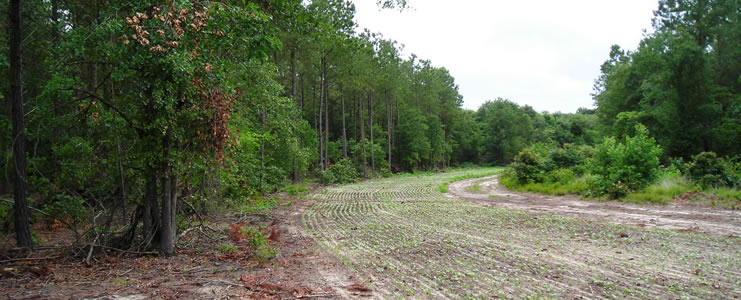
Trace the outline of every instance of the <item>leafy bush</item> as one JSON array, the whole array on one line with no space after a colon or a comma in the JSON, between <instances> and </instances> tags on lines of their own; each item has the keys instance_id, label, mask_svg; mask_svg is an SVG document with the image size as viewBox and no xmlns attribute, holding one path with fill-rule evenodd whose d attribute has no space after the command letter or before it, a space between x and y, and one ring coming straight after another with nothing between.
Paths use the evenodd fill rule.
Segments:
<instances>
[{"instance_id":1,"label":"leafy bush","mask_svg":"<svg viewBox=\"0 0 741 300\"><path fill-rule=\"evenodd\" d=\"M567 184L575 180L575 174L572 170L568 169L558 169L547 173L545 177L545 183L554 183Z\"/></svg>"},{"instance_id":2,"label":"leafy bush","mask_svg":"<svg viewBox=\"0 0 741 300\"><path fill-rule=\"evenodd\" d=\"M723 187L721 186L732 187L738 185L739 180L734 174L733 166L724 159L719 157L713 152L703 152L692 157L692 161L687 166L686 171L688 176L694 181L699 184L704 188L711 187Z\"/></svg>"},{"instance_id":3,"label":"leafy bush","mask_svg":"<svg viewBox=\"0 0 741 300\"><path fill-rule=\"evenodd\" d=\"M231 254L237 252L238 248L235 246L231 244L225 243L223 243L219 245L218 250L220 253L225 254Z\"/></svg>"},{"instance_id":4,"label":"leafy bush","mask_svg":"<svg viewBox=\"0 0 741 300\"><path fill-rule=\"evenodd\" d=\"M247 225L245 225L241 228L240 233L247 243L252 249L258 249L263 246L267 245L267 240L265 235L260 230Z\"/></svg>"},{"instance_id":5,"label":"leafy bush","mask_svg":"<svg viewBox=\"0 0 741 300\"><path fill-rule=\"evenodd\" d=\"M619 143L613 138L606 138L604 142L596 147L595 154L589 165L589 169L592 175L588 181L591 195L596 196L607 195L614 199L621 198L633 191L637 191L654 182L659 176L659 158L662 153L661 147L657 145L653 138L648 137L648 131L643 125L637 124L636 129L636 135L632 137L627 137L624 143Z\"/></svg>"},{"instance_id":6,"label":"leafy bush","mask_svg":"<svg viewBox=\"0 0 741 300\"><path fill-rule=\"evenodd\" d=\"M57 196L56 201L44 205L42 210L51 217L58 219L68 220L73 224L77 224L83 221L87 213L87 210L84 206L84 201L81 197L63 194Z\"/></svg>"},{"instance_id":7,"label":"leafy bush","mask_svg":"<svg viewBox=\"0 0 741 300\"><path fill-rule=\"evenodd\" d=\"M515 156L514 161L511 165L516 180L521 183L535 183L543 181L544 165L539 154L530 149L524 149Z\"/></svg>"},{"instance_id":8,"label":"leafy bush","mask_svg":"<svg viewBox=\"0 0 741 300\"><path fill-rule=\"evenodd\" d=\"M359 174L349 159L343 159L330 166L326 171L322 171L320 175L320 180L322 184L344 184L356 182L359 178Z\"/></svg>"}]
</instances>

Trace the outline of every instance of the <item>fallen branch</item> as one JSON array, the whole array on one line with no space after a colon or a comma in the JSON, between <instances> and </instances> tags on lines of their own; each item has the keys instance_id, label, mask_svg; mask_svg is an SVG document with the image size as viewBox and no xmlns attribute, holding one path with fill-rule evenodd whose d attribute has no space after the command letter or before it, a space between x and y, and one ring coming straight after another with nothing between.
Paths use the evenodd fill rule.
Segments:
<instances>
[{"instance_id":1,"label":"fallen branch","mask_svg":"<svg viewBox=\"0 0 741 300\"><path fill-rule=\"evenodd\" d=\"M64 257L60 255L60 256L47 257L37 258L19 258L4 260L0 261L0 264L13 262L24 261L37 261L50 260L57 259L62 257Z\"/></svg>"}]
</instances>

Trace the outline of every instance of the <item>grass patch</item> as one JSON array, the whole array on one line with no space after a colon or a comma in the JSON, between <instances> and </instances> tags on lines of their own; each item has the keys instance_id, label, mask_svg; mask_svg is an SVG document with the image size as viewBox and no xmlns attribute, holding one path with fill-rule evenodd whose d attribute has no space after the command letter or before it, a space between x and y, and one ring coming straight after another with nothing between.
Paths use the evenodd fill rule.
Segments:
<instances>
[{"instance_id":1,"label":"grass patch","mask_svg":"<svg viewBox=\"0 0 741 300\"><path fill-rule=\"evenodd\" d=\"M472 193L482 193L482 188L481 190L480 182L474 182L473 184L467 187L466 186L466 190Z\"/></svg>"},{"instance_id":2,"label":"grass patch","mask_svg":"<svg viewBox=\"0 0 741 300\"><path fill-rule=\"evenodd\" d=\"M265 197L256 197L243 202L239 205L238 210L241 214L269 214L278 204L274 197L270 196Z\"/></svg>"},{"instance_id":3,"label":"grass patch","mask_svg":"<svg viewBox=\"0 0 741 300\"><path fill-rule=\"evenodd\" d=\"M683 177L671 177L662 179L657 183L649 186L643 191L631 193L627 195L623 201L625 202L641 204L668 204L676 197L681 195L687 192L696 191L696 187Z\"/></svg>"},{"instance_id":4,"label":"grass patch","mask_svg":"<svg viewBox=\"0 0 741 300\"><path fill-rule=\"evenodd\" d=\"M299 183L297 184L289 185L284 187L282 190L290 196L293 197L300 197L306 195L309 191L308 187L306 183Z\"/></svg>"},{"instance_id":5,"label":"grass patch","mask_svg":"<svg viewBox=\"0 0 741 300\"><path fill-rule=\"evenodd\" d=\"M734 210L741 209L741 190L735 188L721 187L723 188L707 189L702 192L692 193L686 196L686 200L703 206L728 208Z\"/></svg>"},{"instance_id":6,"label":"grass patch","mask_svg":"<svg viewBox=\"0 0 741 300\"><path fill-rule=\"evenodd\" d=\"M498 174L503 171L503 168L497 167L489 171L482 173L467 174L459 176L454 177L451 179L445 182L439 186L439 190L441 193L445 193L449 192L448 187L451 182L459 181L468 179L479 178ZM479 189L480 191L480 186Z\"/></svg>"},{"instance_id":7,"label":"grass patch","mask_svg":"<svg viewBox=\"0 0 741 300\"><path fill-rule=\"evenodd\" d=\"M529 192L552 195L583 194L588 188L588 186L585 178L581 177L565 183L558 182L548 183L537 183L521 184L509 177L502 177L500 180L500 184L511 190L522 192Z\"/></svg>"}]
</instances>

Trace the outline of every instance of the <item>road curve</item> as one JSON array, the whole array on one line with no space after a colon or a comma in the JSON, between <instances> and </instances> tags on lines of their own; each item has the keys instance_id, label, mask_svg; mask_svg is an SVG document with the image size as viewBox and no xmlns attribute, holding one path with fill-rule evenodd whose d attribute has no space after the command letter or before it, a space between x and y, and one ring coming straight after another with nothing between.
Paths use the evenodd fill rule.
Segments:
<instances>
[{"instance_id":1,"label":"road curve","mask_svg":"<svg viewBox=\"0 0 741 300\"><path fill-rule=\"evenodd\" d=\"M684 204L654 205L641 205L612 202L589 201L579 200L577 196L550 196L516 192L505 189L498 182L498 175L465 180L450 183L448 196L468 200L484 205L490 205L524 210L555 215L624 224L698 232L729 236L741 236L741 211L716 208L697 207ZM481 192L473 192L466 188L478 182Z\"/></svg>"}]
</instances>

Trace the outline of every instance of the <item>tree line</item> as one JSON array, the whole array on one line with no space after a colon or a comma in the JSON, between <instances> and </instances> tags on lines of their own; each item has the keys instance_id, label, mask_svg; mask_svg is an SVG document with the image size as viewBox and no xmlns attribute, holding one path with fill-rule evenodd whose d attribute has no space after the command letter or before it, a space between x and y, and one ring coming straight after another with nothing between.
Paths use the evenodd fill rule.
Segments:
<instances>
[{"instance_id":1,"label":"tree line","mask_svg":"<svg viewBox=\"0 0 741 300\"><path fill-rule=\"evenodd\" d=\"M414 55L402 56L404 46L377 33L356 28L354 4L344 0L174 1L28 0L18 7L21 39L14 39L14 30L0 33L1 42L11 47L0 54L0 72L9 79L14 68L13 44L22 48L22 102L16 101L16 86L3 85L0 128L9 133L1 136L0 195L16 194L16 207L31 207L77 231L79 243L143 249L157 248L167 255L174 254L177 230L183 216L273 193L292 183L318 177L329 183L422 170L437 170L469 164L507 164L522 150L534 144L563 145L592 145L642 122L672 157L712 150L724 155L738 154L740 102L738 5L709 1L661 1L655 21L656 32L647 36L637 51L625 52L615 46L595 86L596 109L581 109L575 113L547 113L500 98L488 101L475 111L461 108L463 100L453 77L446 69ZM3 201L0 211L7 231L13 210L10 201ZM407 1L376 1L380 9L405 9ZM17 8L4 2L0 8L9 17ZM31 247L31 237L17 241L22 247ZM11 108L13 103L22 103L22 113ZM13 17L5 27L13 29ZM25 116L20 124L12 118ZM22 230L24 221L13 226Z\"/></svg>"}]
</instances>

